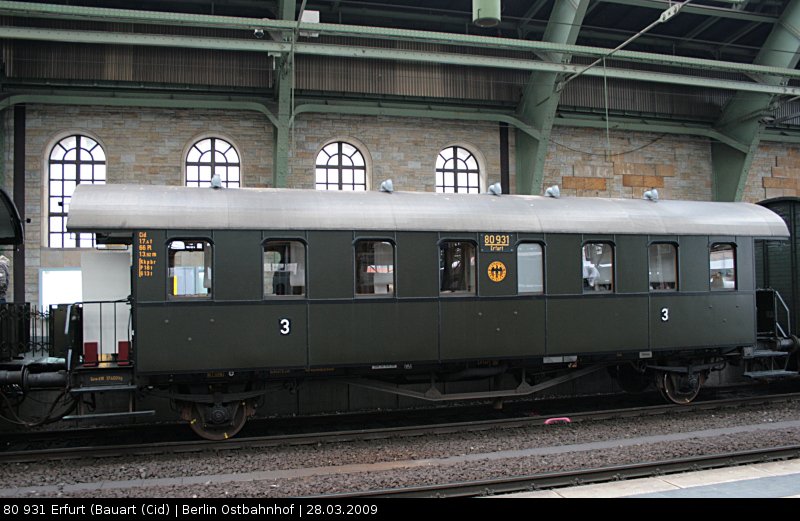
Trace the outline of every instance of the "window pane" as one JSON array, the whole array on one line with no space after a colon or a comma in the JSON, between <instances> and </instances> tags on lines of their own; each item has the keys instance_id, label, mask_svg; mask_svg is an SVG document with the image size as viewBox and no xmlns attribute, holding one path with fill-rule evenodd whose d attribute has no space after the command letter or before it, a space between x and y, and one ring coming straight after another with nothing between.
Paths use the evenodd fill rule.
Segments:
<instances>
[{"instance_id":1,"label":"window pane","mask_svg":"<svg viewBox=\"0 0 800 521\"><path fill-rule=\"evenodd\" d=\"M263 293L265 297L282 296L305 296L305 246L302 242L296 241L270 240L264 244L263 265Z\"/></svg>"},{"instance_id":2,"label":"window pane","mask_svg":"<svg viewBox=\"0 0 800 521\"><path fill-rule=\"evenodd\" d=\"M168 244L169 272L167 293L171 297L197 297L206 298L211 296L212 268L212 250L209 242L202 240L184 240L182 241L172 241Z\"/></svg>"},{"instance_id":3,"label":"window pane","mask_svg":"<svg viewBox=\"0 0 800 521\"><path fill-rule=\"evenodd\" d=\"M187 162L198 162L200 158L201 154L201 152L195 147L193 147L189 152L187 156Z\"/></svg>"},{"instance_id":4,"label":"window pane","mask_svg":"<svg viewBox=\"0 0 800 521\"><path fill-rule=\"evenodd\" d=\"M613 249L613 245L606 243L588 243L583 247L582 254L582 268L583 286L584 292L609 292L613 291L614 260Z\"/></svg>"},{"instance_id":5,"label":"window pane","mask_svg":"<svg viewBox=\"0 0 800 521\"><path fill-rule=\"evenodd\" d=\"M94 161L101 161L105 162L106 159L104 151L99 145L97 145L91 150L92 156Z\"/></svg>"},{"instance_id":6,"label":"window pane","mask_svg":"<svg viewBox=\"0 0 800 521\"><path fill-rule=\"evenodd\" d=\"M476 287L476 249L474 244L462 241L445 241L440 244L440 290L441 294L462 293L474 294Z\"/></svg>"},{"instance_id":7,"label":"window pane","mask_svg":"<svg viewBox=\"0 0 800 521\"><path fill-rule=\"evenodd\" d=\"M81 182L90 181L93 179L93 166L90 164L83 164L80 168L80 178Z\"/></svg>"},{"instance_id":8,"label":"window pane","mask_svg":"<svg viewBox=\"0 0 800 521\"><path fill-rule=\"evenodd\" d=\"M539 294L543 293L543 261L542 248L540 244L532 243L524 243L519 245L517 250L518 278L518 294L528 293Z\"/></svg>"},{"instance_id":9,"label":"window pane","mask_svg":"<svg viewBox=\"0 0 800 521\"><path fill-rule=\"evenodd\" d=\"M394 245L386 241L357 241L356 246L356 295L371 295L394 296Z\"/></svg>"},{"instance_id":10,"label":"window pane","mask_svg":"<svg viewBox=\"0 0 800 521\"><path fill-rule=\"evenodd\" d=\"M207 152L212 149L211 148L211 140L209 139L205 139L200 141L195 145L199 151L203 153Z\"/></svg>"},{"instance_id":11,"label":"window pane","mask_svg":"<svg viewBox=\"0 0 800 521\"><path fill-rule=\"evenodd\" d=\"M677 249L675 245L671 244L652 244L649 248L649 281L651 290L658 290L673 291L677 290Z\"/></svg>"},{"instance_id":12,"label":"window pane","mask_svg":"<svg viewBox=\"0 0 800 521\"><path fill-rule=\"evenodd\" d=\"M347 184L352 184L354 180L353 170L349 169L346 169L342 170L342 183Z\"/></svg>"},{"instance_id":13,"label":"window pane","mask_svg":"<svg viewBox=\"0 0 800 521\"><path fill-rule=\"evenodd\" d=\"M712 244L710 251L710 285L712 291L731 289L736 289L736 264L735 245L731 244Z\"/></svg>"}]
</instances>

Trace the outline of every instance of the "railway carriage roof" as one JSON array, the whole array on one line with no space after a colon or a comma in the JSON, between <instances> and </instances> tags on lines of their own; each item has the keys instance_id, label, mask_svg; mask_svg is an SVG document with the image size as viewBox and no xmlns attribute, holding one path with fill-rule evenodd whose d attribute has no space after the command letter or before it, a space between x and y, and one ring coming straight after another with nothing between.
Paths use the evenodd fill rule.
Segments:
<instances>
[{"instance_id":1,"label":"railway carriage roof","mask_svg":"<svg viewBox=\"0 0 800 521\"><path fill-rule=\"evenodd\" d=\"M427 231L441 231L613 234L694 235L730 235L769 237L788 237L789 233L782 219L770 210L754 204L663 200L655 202L645 200L578 197L551 198L538 196L441 194L426 192L342 192L283 189L218 189L191 187L111 184L107 185L78 185L72 198L67 226L70 231L114 231L148 229L249 229Z\"/></svg>"}]
</instances>

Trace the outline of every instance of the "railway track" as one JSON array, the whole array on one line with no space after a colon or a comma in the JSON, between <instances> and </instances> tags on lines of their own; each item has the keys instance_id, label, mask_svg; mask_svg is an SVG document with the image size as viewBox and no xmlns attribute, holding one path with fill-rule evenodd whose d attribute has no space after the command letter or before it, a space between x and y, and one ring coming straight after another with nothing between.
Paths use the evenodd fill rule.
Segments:
<instances>
[{"instance_id":1,"label":"railway track","mask_svg":"<svg viewBox=\"0 0 800 521\"><path fill-rule=\"evenodd\" d=\"M27 450L14 450L13 445L7 445L5 450L0 452L0 463L11 463L109 457L198 452L293 445L306 445L361 440L383 439L394 437L406 437L520 427L560 423L610 419L697 411L800 399L800 393L786 393L782 394L709 400L682 406L674 405L664 405L626 408L586 412L575 412L499 419L462 421L448 423L408 426L355 429L339 431L267 436L245 437L218 442L202 440L189 440L108 445L89 445Z\"/></svg>"},{"instance_id":2,"label":"railway track","mask_svg":"<svg viewBox=\"0 0 800 521\"><path fill-rule=\"evenodd\" d=\"M372 497L380 498L399 497L432 498L444 498L488 496L614 481L709 469L764 462L800 458L800 444L783 447L710 455L688 457L679 459L558 472L477 481L359 492L327 495L313 497L330 499L337 498Z\"/></svg>"}]
</instances>

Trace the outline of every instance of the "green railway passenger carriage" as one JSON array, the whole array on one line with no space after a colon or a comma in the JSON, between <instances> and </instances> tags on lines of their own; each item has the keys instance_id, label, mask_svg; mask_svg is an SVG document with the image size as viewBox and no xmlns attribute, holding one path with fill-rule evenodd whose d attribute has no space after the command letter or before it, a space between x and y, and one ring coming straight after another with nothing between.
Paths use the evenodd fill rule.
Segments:
<instances>
[{"instance_id":1,"label":"green railway passenger carriage","mask_svg":"<svg viewBox=\"0 0 800 521\"><path fill-rule=\"evenodd\" d=\"M254 411L255 403L276 384L292 385L310 378L343 378L350 384L425 400L496 399L525 395L608 367L624 389L639 389L653 381L670 401L686 404L696 396L705 377L730 361L785 360L794 343L789 332L763 334L757 326L754 241L788 238L787 226L775 213L753 204L528 196L171 187L132 185L79 185L72 199L67 227L73 232L96 234L100 243L129 244L132 250L131 282L132 342L128 366L113 365L125 387L170 397L200 436L218 438L234 435ZM512 374L514 385L485 392L443 393L439 382ZM103 391L90 377L99 368L85 369L85 352L72 363L71 386ZM429 383L428 391L412 390L406 383ZM772 374L751 366L750 376ZM774 305L771 292L762 301Z\"/></svg>"}]
</instances>

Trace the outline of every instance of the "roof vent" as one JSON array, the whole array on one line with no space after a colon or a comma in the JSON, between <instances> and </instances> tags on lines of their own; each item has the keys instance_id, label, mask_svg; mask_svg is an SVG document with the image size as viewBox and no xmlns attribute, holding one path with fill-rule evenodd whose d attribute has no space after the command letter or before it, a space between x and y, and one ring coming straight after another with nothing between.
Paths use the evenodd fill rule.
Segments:
<instances>
[{"instance_id":1,"label":"roof vent","mask_svg":"<svg viewBox=\"0 0 800 521\"><path fill-rule=\"evenodd\" d=\"M650 189L652 190L645 191L643 195L643 199L652 201L653 202L657 202L659 198L658 190L654 189Z\"/></svg>"},{"instance_id":2,"label":"roof vent","mask_svg":"<svg viewBox=\"0 0 800 521\"><path fill-rule=\"evenodd\" d=\"M560 190L558 185L554 185L548 188L547 188L544 195L547 197L558 198L560 197Z\"/></svg>"},{"instance_id":3,"label":"roof vent","mask_svg":"<svg viewBox=\"0 0 800 521\"><path fill-rule=\"evenodd\" d=\"M382 192L391 193L394 191L392 179L388 179L388 180L383 181L380 186L380 191Z\"/></svg>"}]
</instances>

